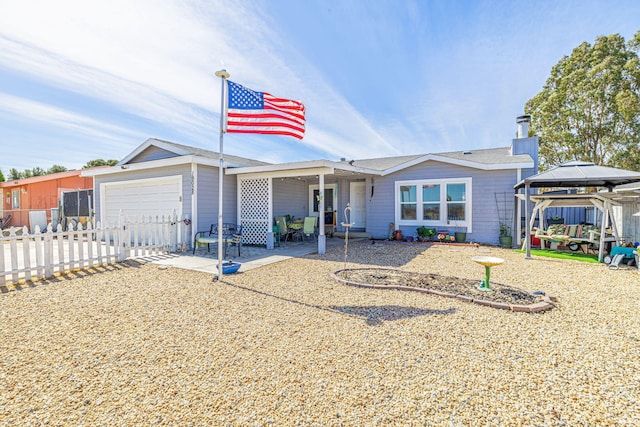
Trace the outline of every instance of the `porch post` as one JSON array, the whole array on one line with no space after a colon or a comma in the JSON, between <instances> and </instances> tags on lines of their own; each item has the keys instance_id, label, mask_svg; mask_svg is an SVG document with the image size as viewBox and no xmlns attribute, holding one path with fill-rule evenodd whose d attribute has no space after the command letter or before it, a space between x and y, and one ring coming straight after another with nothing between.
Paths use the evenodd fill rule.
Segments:
<instances>
[{"instance_id":1,"label":"porch post","mask_svg":"<svg viewBox=\"0 0 640 427\"><path fill-rule=\"evenodd\" d=\"M324 212L325 212L324 193L324 173L321 172L319 175L319 193L320 199L318 208L319 212L319 224L318 247L318 254L324 254L326 251L325 221L325 217Z\"/></svg>"},{"instance_id":2,"label":"porch post","mask_svg":"<svg viewBox=\"0 0 640 427\"><path fill-rule=\"evenodd\" d=\"M531 259L531 236L530 238L531 230L531 226L529 220L530 193L530 184L525 182L525 230L526 250L526 254L525 259Z\"/></svg>"},{"instance_id":3,"label":"porch post","mask_svg":"<svg viewBox=\"0 0 640 427\"><path fill-rule=\"evenodd\" d=\"M266 236L266 250L274 250L274 243L273 220L273 178L269 177L268 180L268 220Z\"/></svg>"}]
</instances>

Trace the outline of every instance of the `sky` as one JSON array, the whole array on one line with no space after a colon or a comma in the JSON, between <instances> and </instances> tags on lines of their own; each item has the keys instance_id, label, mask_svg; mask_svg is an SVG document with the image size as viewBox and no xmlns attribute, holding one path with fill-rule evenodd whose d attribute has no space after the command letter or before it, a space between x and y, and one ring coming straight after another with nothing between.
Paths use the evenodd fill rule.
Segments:
<instances>
[{"instance_id":1,"label":"sky","mask_svg":"<svg viewBox=\"0 0 640 427\"><path fill-rule=\"evenodd\" d=\"M524 113L524 104L541 90L554 65L583 41L592 43L597 36L617 33L629 40L640 28L640 1L627 1L339 0L222 0L56 0L0 0L0 169L6 176L12 167L20 170L60 165L77 170L92 159L122 159L150 137L217 151L220 145L221 80L213 73L226 68L233 82L280 97L303 101L306 108L306 133L303 140L267 135L225 134L224 153L275 163L319 159L359 159L509 146L516 133L516 117Z\"/></svg>"}]
</instances>

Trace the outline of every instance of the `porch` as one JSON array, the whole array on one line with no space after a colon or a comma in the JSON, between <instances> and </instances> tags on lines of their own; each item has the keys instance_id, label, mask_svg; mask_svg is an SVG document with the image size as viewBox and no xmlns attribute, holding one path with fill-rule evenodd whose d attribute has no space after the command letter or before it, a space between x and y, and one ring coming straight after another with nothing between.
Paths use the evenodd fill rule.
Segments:
<instances>
[{"instance_id":1,"label":"porch","mask_svg":"<svg viewBox=\"0 0 640 427\"><path fill-rule=\"evenodd\" d=\"M269 250L274 250L274 218L281 216L288 216L300 219L309 216L318 216L317 243L313 243L318 254L325 253L328 242L327 236L346 231L344 224L348 221L351 225L350 232L367 232L367 194L370 194L374 175L380 175L379 171L356 167L347 162L335 162L322 160L274 165L225 169L227 175L237 175L238 189L238 219L243 228L243 244L248 245L263 245ZM348 204L350 208L347 219L344 215Z\"/></svg>"}]
</instances>

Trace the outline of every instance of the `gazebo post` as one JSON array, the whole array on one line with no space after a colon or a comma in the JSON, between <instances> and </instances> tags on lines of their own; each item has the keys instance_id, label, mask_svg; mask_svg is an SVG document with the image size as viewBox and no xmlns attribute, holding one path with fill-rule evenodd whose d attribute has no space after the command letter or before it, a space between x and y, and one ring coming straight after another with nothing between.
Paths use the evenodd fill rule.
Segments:
<instances>
[{"instance_id":1,"label":"gazebo post","mask_svg":"<svg viewBox=\"0 0 640 427\"><path fill-rule=\"evenodd\" d=\"M609 207L606 201L604 204L602 224L601 225L600 241L599 248L599 253L598 258L599 262L602 262L604 257L604 246L606 237L605 232L607 225L609 221Z\"/></svg>"},{"instance_id":2,"label":"gazebo post","mask_svg":"<svg viewBox=\"0 0 640 427\"><path fill-rule=\"evenodd\" d=\"M525 226L526 252L525 259L531 259L531 236L530 238L531 230L530 221L529 217L530 195L530 185L527 181L525 184L525 219L526 217Z\"/></svg>"}]
</instances>

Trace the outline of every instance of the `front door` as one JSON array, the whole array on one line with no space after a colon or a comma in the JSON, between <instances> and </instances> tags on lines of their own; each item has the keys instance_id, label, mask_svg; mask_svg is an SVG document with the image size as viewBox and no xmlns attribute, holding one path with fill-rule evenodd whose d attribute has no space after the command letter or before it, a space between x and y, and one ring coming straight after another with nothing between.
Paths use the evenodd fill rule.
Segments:
<instances>
[{"instance_id":1,"label":"front door","mask_svg":"<svg viewBox=\"0 0 640 427\"><path fill-rule=\"evenodd\" d=\"M351 211L350 222L354 224L353 228L366 230L366 185L364 181L356 181L354 182L350 182L350 201Z\"/></svg>"}]
</instances>

